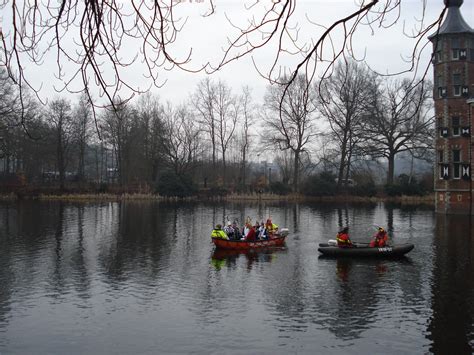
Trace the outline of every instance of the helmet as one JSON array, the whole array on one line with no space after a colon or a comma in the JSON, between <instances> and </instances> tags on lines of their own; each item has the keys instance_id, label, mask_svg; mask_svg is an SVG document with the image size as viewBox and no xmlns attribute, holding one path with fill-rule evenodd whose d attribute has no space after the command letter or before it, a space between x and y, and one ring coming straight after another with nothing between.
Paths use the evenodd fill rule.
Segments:
<instances>
[{"instance_id":1,"label":"helmet","mask_svg":"<svg viewBox=\"0 0 474 355\"><path fill-rule=\"evenodd\" d=\"M231 222L229 220L227 223L227 226L231 226Z\"/></svg>"}]
</instances>

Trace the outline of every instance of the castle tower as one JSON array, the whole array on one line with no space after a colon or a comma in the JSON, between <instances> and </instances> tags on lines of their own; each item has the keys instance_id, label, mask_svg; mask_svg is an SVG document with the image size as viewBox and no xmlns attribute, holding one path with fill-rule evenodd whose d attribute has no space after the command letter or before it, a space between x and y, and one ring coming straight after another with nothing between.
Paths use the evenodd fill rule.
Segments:
<instances>
[{"instance_id":1,"label":"castle tower","mask_svg":"<svg viewBox=\"0 0 474 355\"><path fill-rule=\"evenodd\" d=\"M429 37L433 45L434 89L435 114L436 118L436 137L435 141L436 159L434 188L436 197L436 211L440 213L467 214L474 214L473 195L473 186L471 168L474 157L472 131L474 115L474 30L466 23L461 14L460 10L463 0L443 0L448 7L447 15L438 32Z\"/></svg>"}]
</instances>

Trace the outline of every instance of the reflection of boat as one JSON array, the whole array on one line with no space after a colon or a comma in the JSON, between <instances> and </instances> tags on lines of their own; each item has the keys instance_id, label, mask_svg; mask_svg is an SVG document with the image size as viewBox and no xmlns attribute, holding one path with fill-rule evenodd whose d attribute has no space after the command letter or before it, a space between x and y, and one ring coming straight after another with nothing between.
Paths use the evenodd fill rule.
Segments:
<instances>
[{"instance_id":1,"label":"reflection of boat","mask_svg":"<svg viewBox=\"0 0 474 355\"><path fill-rule=\"evenodd\" d=\"M261 248L276 247L283 246L285 242L285 239L289 231L285 229L278 234L273 234L269 236L269 239L263 240L252 241L238 240L226 240L219 238L212 238L213 243L215 244L217 248L239 250L245 250Z\"/></svg>"},{"instance_id":2,"label":"reflection of boat","mask_svg":"<svg viewBox=\"0 0 474 355\"><path fill-rule=\"evenodd\" d=\"M319 246L318 251L325 255L330 256L362 257L399 257L404 255L409 252L414 248L414 244L405 244L393 245L382 247L370 247L366 245L360 245L355 244L355 247L348 248L344 248L340 247L330 244L325 243L321 243Z\"/></svg>"},{"instance_id":3,"label":"reflection of boat","mask_svg":"<svg viewBox=\"0 0 474 355\"><path fill-rule=\"evenodd\" d=\"M277 251L281 251L286 249L284 248L277 248L271 247L273 248L264 248L242 249L231 249L215 248L212 254L212 259L230 259L239 257L240 255L244 255L250 257L264 255L270 255Z\"/></svg>"}]
</instances>

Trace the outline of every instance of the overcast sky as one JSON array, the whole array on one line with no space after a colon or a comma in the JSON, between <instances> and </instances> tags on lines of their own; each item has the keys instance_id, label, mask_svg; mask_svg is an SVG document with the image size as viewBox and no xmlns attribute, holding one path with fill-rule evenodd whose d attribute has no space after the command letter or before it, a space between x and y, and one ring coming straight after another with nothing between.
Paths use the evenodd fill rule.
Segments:
<instances>
[{"instance_id":1,"label":"overcast sky","mask_svg":"<svg viewBox=\"0 0 474 355\"><path fill-rule=\"evenodd\" d=\"M222 55L222 48L226 43L227 37L236 34L236 29L231 26L226 16L234 23L243 24L256 10L245 10L245 4L253 3L248 1L215 0L215 14L210 17L201 17L210 7L206 0L201 3L197 0L181 0L176 9L177 14L187 19L184 29L180 32L177 40L170 48L170 53L177 58L183 58L191 46L193 51L191 67L198 67L206 62L217 63ZM411 32L415 26L419 27L423 9L423 0L403 0L400 17L396 24L388 29L360 27L353 41L355 54L359 58L365 58L371 67L380 72L396 72L405 70L411 66L403 59L411 56L414 41L406 36L403 32ZM300 28L299 43L310 43L318 38L322 31L320 27L310 23L308 19L319 24L329 26L336 20L349 14L356 9L355 0L306 0L298 0L292 24ZM227 82L237 94L243 85L248 85L253 89L255 101L260 102L268 82L258 74L254 67L253 60L261 71L266 72L273 60L276 53L274 45L270 44L262 49L227 66L211 76L216 80L221 79ZM159 68L162 81L167 83L161 88L153 88L152 92L159 94L162 99L177 103L186 100L198 83L206 74L190 74L176 69L169 72ZM54 79L55 63L53 53L45 60L40 68L33 65L27 65L27 73L36 87L42 86L41 93L43 97L51 97L55 94L53 87L59 87L58 81ZM439 15L443 7L443 0L427 0L424 24L432 23ZM142 75L143 69L136 65L126 75L127 80L142 88L147 87L147 81ZM465 0L461 9L464 19L474 28L474 0ZM423 71L429 63L431 48L429 44L422 54L420 64ZM8 28L10 8L6 7L2 11L4 34ZM280 65L292 67L300 57L283 57ZM127 54L133 55L137 49L138 43L125 44ZM386 18L388 22L395 20L395 13ZM337 33L333 38L335 43L341 43ZM73 71L64 63L66 73ZM68 38L68 46L73 47L72 40ZM430 69L428 78L432 75Z\"/></svg>"}]
</instances>

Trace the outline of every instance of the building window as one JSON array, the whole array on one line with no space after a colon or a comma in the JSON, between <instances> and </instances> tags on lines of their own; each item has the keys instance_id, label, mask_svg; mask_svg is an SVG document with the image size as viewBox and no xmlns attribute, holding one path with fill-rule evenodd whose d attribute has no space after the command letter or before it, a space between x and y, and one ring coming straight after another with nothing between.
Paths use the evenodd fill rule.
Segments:
<instances>
[{"instance_id":1,"label":"building window","mask_svg":"<svg viewBox=\"0 0 474 355\"><path fill-rule=\"evenodd\" d=\"M459 60L460 56L460 50L458 49L452 49L452 60Z\"/></svg>"},{"instance_id":2,"label":"building window","mask_svg":"<svg viewBox=\"0 0 474 355\"><path fill-rule=\"evenodd\" d=\"M441 50L439 50L435 52L435 54L434 59L435 63L439 63L442 62L442 54Z\"/></svg>"},{"instance_id":3,"label":"building window","mask_svg":"<svg viewBox=\"0 0 474 355\"><path fill-rule=\"evenodd\" d=\"M443 150L439 150L438 153L438 163L443 163L444 161L444 152Z\"/></svg>"},{"instance_id":4,"label":"building window","mask_svg":"<svg viewBox=\"0 0 474 355\"><path fill-rule=\"evenodd\" d=\"M461 74L454 74L452 75L453 91L453 95L456 96L461 96L461 83L462 85L461 78Z\"/></svg>"},{"instance_id":5,"label":"building window","mask_svg":"<svg viewBox=\"0 0 474 355\"><path fill-rule=\"evenodd\" d=\"M452 117L452 135L455 136L460 136L460 117L455 116L457 117Z\"/></svg>"},{"instance_id":6,"label":"building window","mask_svg":"<svg viewBox=\"0 0 474 355\"><path fill-rule=\"evenodd\" d=\"M452 38L451 41L451 56L452 60L459 60L460 58L460 43L459 38Z\"/></svg>"},{"instance_id":7,"label":"building window","mask_svg":"<svg viewBox=\"0 0 474 355\"><path fill-rule=\"evenodd\" d=\"M453 178L456 179L460 179L461 177L461 151L457 149L456 149L452 151L453 155Z\"/></svg>"}]
</instances>

